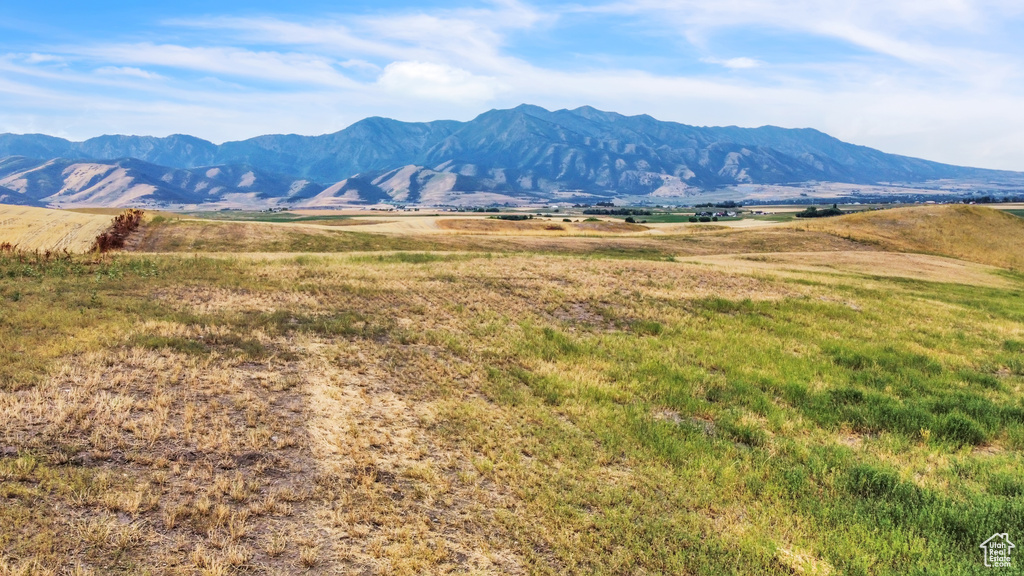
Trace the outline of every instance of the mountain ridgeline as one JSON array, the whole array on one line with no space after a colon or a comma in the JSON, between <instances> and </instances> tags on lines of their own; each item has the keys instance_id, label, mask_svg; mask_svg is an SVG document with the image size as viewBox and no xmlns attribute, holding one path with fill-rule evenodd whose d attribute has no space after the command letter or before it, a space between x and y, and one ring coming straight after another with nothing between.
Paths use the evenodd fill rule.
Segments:
<instances>
[{"instance_id":1,"label":"mountain ridgeline","mask_svg":"<svg viewBox=\"0 0 1024 576\"><path fill-rule=\"evenodd\" d=\"M77 143L45 135L0 134L0 203L58 206L217 207L259 208L275 206L343 206L384 202L439 205L581 201L643 196L662 199L696 197L707 190L743 184L797 184L811 181L868 184L889 182L916 183L942 179L996 180L1021 174L953 166L881 152L870 148L849 144L812 129L698 127L659 121L647 115L625 116L588 107L556 111L525 105L513 109L489 111L468 122L445 121L410 123L375 117L362 120L339 132L320 136L268 135L219 145L191 136L102 136Z\"/></svg>"}]
</instances>

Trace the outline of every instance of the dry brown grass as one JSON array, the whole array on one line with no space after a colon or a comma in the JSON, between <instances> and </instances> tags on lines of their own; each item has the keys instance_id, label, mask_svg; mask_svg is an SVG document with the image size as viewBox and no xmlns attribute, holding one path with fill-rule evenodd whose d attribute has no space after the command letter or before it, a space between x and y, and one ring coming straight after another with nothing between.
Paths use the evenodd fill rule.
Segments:
<instances>
[{"instance_id":1,"label":"dry brown grass","mask_svg":"<svg viewBox=\"0 0 1024 576\"><path fill-rule=\"evenodd\" d=\"M324 220L305 220L299 225L312 225L334 227L345 227L388 224L395 221L389 220L381 220L361 218L351 218L353 219L333 220L326 219Z\"/></svg>"},{"instance_id":2,"label":"dry brown grass","mask_svg":"<svg viewBox=\"0 0 1024 576\"><path fill-rule=\"evenodd\" d=\"M437 225L441 230L478 234L533 234L566 235L591 233L610 234L625 234L646 232L650 229L645 226L618 221L562 222L555 220L522 220L518 221L482 218L446 218L437 220Z\"/></svg>"},{"instance_id":3,"label":"dry brown grass","mask_svg":"<svg viewBox=\"0 0 1024 576\"><path fill-rule=\"evenodd\" d=\"M806 230L823 231L859 241L872 242L893 251L941 254L989 265L1019 269L1024 269L1024 219L987 207L964 205L918 206L858 213L839 217L794 223L789 226Z\"/></svg>"},{"instance_id":4,"label":"dry brown grass","mask_svg":"<svg viewBox=\"0 0 1024 576\"><path fill-rule=\"evenodd\" d=\"M223 252L227 253L262 252L307 253L395 250L529 252L568 254L599 254L639 258L761 252L787 252L881 250L877 245L851 240L823 231L811 231L778 226L746 229L717 227L690 226L681 234L647 235L606 235L590 232L572 235L556 231L531 234L490 234L417 232L414 227L402 233L374 233L342 231L291 224L272 224L253 222L186 221L168 222L158 226L146 226L134 237L132 249L143 252Z\"/></svg>"},{"instance_id":5,"label":"dry brown grass","mask_svg":"<svg viewBox=\"0 0 1024 576\"><path fill-rule=\"evenodd\" d=\"M850 275L904 278L934 282L947 282L979 286L1006 287L1012 285L1007 279L999 274L999 268L939 256L885 252L856 251L852 252L797 252L754 254L733 254L687 258L682 261L710 264L733 273L749 273L800 278L812 278L817 281L828 281L828 275L840 275L848 279Z\"/></svg>"},{"instance_id":6,"label":"dry brown grass","mask_svg":"<svg viewBox=\"0 0 1024 576\"><path fill-rule=\"evenodd\" d=\"M110 226L111 220L109 216L21 206L0 205L0 243L8 242L22 250L29 251L44 250L59 251L65 249L71 252L81 253L89 251L95 239Z\"/></svg>"}]
</instances>

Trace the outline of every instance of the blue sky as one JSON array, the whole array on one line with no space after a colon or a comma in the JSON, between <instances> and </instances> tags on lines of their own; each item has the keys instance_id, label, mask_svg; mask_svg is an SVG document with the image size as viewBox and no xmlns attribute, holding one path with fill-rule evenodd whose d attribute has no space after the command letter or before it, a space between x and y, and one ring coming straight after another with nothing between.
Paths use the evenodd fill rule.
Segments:
<instances>
[{"instance_id":1,"label":"blue sky","mask_svg":"<svg viewBox=\"0 0 1024 576\"><path fill-rule=\"evenodd\" d=\"M412 121L446 118L467 120L486 110L531 103L554 109L584 105L698 125L815 127L845 140L893 152L959 164L1024 171L1024 3L1016 0L650 0L595 2L405 2L401 1L284 3L256 0L149 2L97 1L86 3L41 1L0 4L0 132L38 132L78 139L109 133L153 134L187 133L219 142L270 133L318 134L336 131L366 116L377 115Z\"/></svg>"}]
</instances>

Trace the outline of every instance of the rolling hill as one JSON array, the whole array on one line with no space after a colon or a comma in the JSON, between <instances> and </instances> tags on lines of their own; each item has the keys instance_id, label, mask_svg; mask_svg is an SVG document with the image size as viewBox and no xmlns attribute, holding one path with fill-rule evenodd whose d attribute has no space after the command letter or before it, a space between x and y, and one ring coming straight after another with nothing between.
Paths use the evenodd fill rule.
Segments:
<instances>
[{"instance_id":1,"label":"rolling hill","mask_svg":"<svg viewBox=\"0 0 1024 576\"><path fill-rule=\"evenodd\" d=\"M872 243L891 251L937 254L995 266L1024 270L1024 219L1001 211L981 206L953 205L949 206L914 206L888 210L860 212L833 218L823 218L794 225L802 229L826 232L856 241Z\"/></svg>"},{"instance_id":2,"label":"rolling hill","mask_svg":"<svg viewBox=\"0 0 1024 576\"><path fill-rule=\"evenodd\" d=\"M588 201L620 197L685 198L723 187L743 185L792 185L810 182L832 182L869 185L884 183L914 184L940 180L1024 183L1023 174L959 167L891 154L843 142L814 129L699 127L660 121L646 115L628 116L587 107L553 111L524 104L514 109L489 111L468 122L445 121L410 123L371 117L338 132L320 136L270 135L218 145L190 136L103 136L78 143L43 135L0 134L0 185L23 195L10 202L50 205L199 205L259 207L281 205L327 206L382 202L441 204L531 203L555 201ZM100 189L82 188L71 165L91 164L90 174L99 173L101 166L118 175ZM35 170L50 160L44 175L26 177L23 169ZM6 182L33 181L32 193ZM208 176L212 169L231 178Z\"/></svg>"}]
</instances>

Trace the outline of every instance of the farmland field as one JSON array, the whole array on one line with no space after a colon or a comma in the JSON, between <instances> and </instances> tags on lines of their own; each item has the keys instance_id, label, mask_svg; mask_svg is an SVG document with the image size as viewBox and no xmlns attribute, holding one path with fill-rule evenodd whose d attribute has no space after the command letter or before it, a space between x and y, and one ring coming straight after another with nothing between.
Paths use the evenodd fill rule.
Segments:
<instances>
[{"instance_id":1,"label":"farmland field","mask_svg":"<svg viewBox=\"0 0 1024 576\"><path fill-rule=\"evenodd\" d=\"M984 208L958 206L909 208L750 228L684 225L657 235L629 229L550 236L488 223L456 224L459 234L405 228L335 227L308 222L253 222L161 217L148 221L125 253L43 259L0 253L0 574L871 574L983 574L980 544L993 534L1024 528L1024 220Z\"/></svg>"},{"instance_id":2,"label":"farmland field","mask_svg":"<svg viewBox=\"0 0 1024 576\"><path fill-rule=\"evenodd\" d=\"M77 253L88 251L96 237L111 224L111 217L107 215L59 211L31 207L0 205L0 242L10 242L25 251L46 250L60 251L64 249Z\"/></svg>"}]
</instances>

